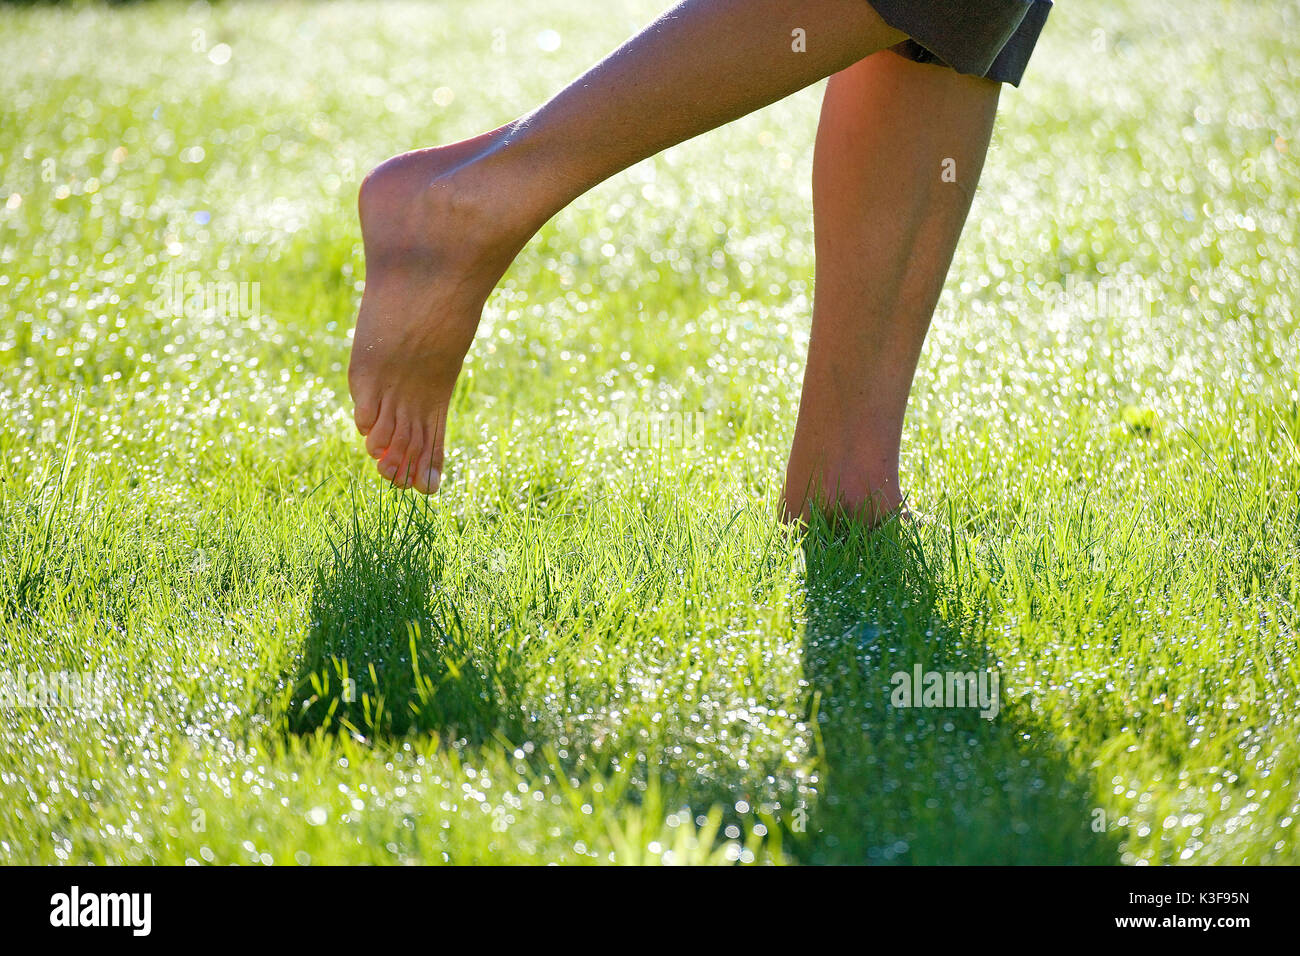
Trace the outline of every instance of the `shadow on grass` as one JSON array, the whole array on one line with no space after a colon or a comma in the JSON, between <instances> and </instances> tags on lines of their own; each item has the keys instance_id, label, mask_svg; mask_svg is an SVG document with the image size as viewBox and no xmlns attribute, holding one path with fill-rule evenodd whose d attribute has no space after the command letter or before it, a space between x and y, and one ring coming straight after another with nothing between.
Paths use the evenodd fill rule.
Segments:
<instances>
[{"instance_id":1,"label":"shadow on grass","mask_svg":"<svg viewBox=\"0 0 1300 956\"><path fill-rule=\"evenodd\" d=\"M869 535L859 530L832 530L823 525L805 538L806 588L805 676L811 689L810 707L820 754L818 801L808 812L806 831L787 846L798 860L815 863L1017 864L1028 863L1108 864L1120 861L1115 838L1092 830L1094 802L1088 781L1069 768L1055 740L1035 727L1026 703L1008 700L1007 674L1000 674L1000 710L989 720L974 706L902 706L900 685L914 686L914 674L998 672L984 641L985 615L944 590L911 528L891 526ZM961 703L954 695L943 703Z\"/></svg>"},{"instance_id":2,"label":"shadow on grass","mask_svg":"<svg viewBox=\"0 0 1300 956\"><path fill-rule=\"evenodd\" d=\"M332 552L317 569L311 608L311 625L284 710L289 732L347 732L366 737L429 733L474 744L502 735L516 739L521 725L509 710L509 702L517 699L513 652L485 638L468 636L452 602L439 596L444 558L416 504L384 503L372 519L369 509L364 523L356 508L350 525L332 541Z\"/></svg>"},{"instance_id":3,"label":"shadow on grass","mask_svg":"<svg viewBox=\"0 0 1300 956\"><path fill-rule=\"evenodd\" d=\"M968 706L895 707L895 674L994 672L999 671L987 648L987 612L968 603L927 562L942 559L943 547L923 548L908 529L833 531L823 526L806 534L804 673L809 683L809 713L819 756L815 800L797 811L784 848L797 860L810 863L1117 863L1120 855L1114 835L1092 831L1094 800L1088 777L1070 767L1057 741L1037 726L1028 704L1008 698L1009 675L999 672L998 713ZM524 717L523 664L512 644L489 633L467 633L451 595L441 592L445 555L417 504L391 502L353 518L317 570L310 630L284 712L290 733L351 733L372 739L424 732L472 744L529 739L538 729ZM725 780L709 784L693 778L675 780L673 799L698 807L731 802Z\"/></svg>"}]
</instances>

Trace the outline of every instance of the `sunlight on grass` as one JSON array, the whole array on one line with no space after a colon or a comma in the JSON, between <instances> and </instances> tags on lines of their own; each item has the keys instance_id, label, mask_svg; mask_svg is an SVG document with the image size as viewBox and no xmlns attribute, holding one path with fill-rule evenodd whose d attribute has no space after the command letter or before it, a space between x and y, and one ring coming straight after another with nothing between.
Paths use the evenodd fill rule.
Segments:
<instances>
[{"instance_id":1,"label":"sunlight on grass","mask_svg":"<svg viewBox=\"0 0 1300 956\"><path fill-rule=\"evenodd\" d=\"M354 204L359 177L387 154L499 126L550 93L659 10L651 0L546 4L361 2L0 8L0 791L0 862L863 862L1298 863L1292 820L1300 811L1297 631L1300 590L1300 329L1297 325L1297 11L1292 3L1135 2L1058 4L1021 90L1006 90L993 151L918 374L904 452L905 485L931 523L866 536L823 526L798 537L773 519L807 343L813 264L809 177L817 88L634 167L567 208L526 248L491 301L453 403L445 490L434 503L383 491L350 425L344 367L364 270ZM1000 674L1001 712L890 706L891 675L921 669ZM96 700L19 700L32 678L99 674Z\"/></svg>"}]
</instances>

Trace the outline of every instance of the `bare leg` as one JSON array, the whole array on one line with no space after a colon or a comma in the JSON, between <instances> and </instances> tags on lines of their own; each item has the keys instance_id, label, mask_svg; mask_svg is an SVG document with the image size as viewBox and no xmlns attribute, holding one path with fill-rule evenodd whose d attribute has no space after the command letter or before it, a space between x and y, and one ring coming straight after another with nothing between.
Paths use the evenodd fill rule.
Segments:
<instances>
[{"instance_id":1,"label":"bare leg","mask_svg":"<svg viewBox=\"0 0 1300 956\"><path fill-rule=\"evenodd\" d=\"M873 525L900 507L904 499L899 480L899 452L906 405L918 358L982 169L997 107L999 84L932 65L920 65L885 50L833 76L827 86L815 148L813 179L816 265L813 324L796 431L786 477L784 504L787 517L808 519L812 503L827 513L842 510ZM955 174L955 182L944 180L945 168Z\"/></svg>"},{"instance_id":2,"label":"bare leg","mask_svg":"<svg viewBox=\"0 0 1300 956\"><path fill-rule=\"evenodd\" d=\"M432 492L440 483L447 404L487 296L530 236L564 205L605 178L658 151L767 105L904 38L879 18L867 0L684 0L529 116L490 133L451 146L410 152L381 164L364 182L359 202L368 278L355 333L349 375L357 425L382 475L399 486ZM792 35L797 28L806 32L806 52L793 52Z\"/></svg>"}]
</instances>

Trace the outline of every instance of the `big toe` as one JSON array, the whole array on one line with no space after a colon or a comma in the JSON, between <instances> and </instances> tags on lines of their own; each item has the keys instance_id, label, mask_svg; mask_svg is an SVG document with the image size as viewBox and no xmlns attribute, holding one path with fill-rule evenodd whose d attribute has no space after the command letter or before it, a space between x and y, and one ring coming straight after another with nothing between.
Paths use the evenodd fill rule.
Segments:
<instances>
[{"instance_id":1,"label":"big toe","mask_svg":"<svg viewBox=\"0 0 1300 956\"><path fill-rule=\"evenodd\" d=\"M432 447L425 448L417 460L411 475L411 484L414 489L424 495L433 495L441 485L441 469L432 463Z\"/></svg>"},{"instance_id":2,"label":"big toe","mask_svg":"<svg viewBox=\"0 0 1300 956\"><path fill-rule=\"evenodd\" d=\"M444 458L444 443L446 410L442 409L424 425L425 447L422 454L416 461L416 466L413 476L413 486L423 494L429 495L434 493L440 488Z\"/></svg>"}]
</instances>

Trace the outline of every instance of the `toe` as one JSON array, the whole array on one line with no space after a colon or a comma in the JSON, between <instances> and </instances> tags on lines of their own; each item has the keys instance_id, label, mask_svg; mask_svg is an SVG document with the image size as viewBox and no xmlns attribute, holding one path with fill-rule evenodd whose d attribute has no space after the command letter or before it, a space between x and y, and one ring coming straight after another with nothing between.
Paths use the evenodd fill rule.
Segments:
<instances>
[{"instance_id":1,"label":"toe","mask_svg":"<svg viewBox=\"0 0 1300 956\"><path fill-rule=\"evenodd\" d=\"M379 417L380 403L378 396L365 396L354 399L354 422L359 433L363 436L367 436L376 423Z\"/></svg>"},{"instance_id":2,"label":"toe","mask_svg":"<svg viewBox=\"0 0 1300 956\"><path fill-rule=\"evenodd\" d=\"M437 491L440 487L444 461L444 450L446 415L446 407L440 409L426 424L427 448L426 456L419 461L416 475L416 488L426 494L431 494Z\"/></svg>"},{"instance_id":3,"label":"toe","mask_svg":"<svg viewBox=\"0 0 1300 956\"><path fill-rule=\"evenodd\" d=\"M405 477L405 468L408 463L408 453L413 435L413 431L410 418L405 418L396 425L392 438L377 464L378 471L386 479L398 485Z\"/></svg>"},{"instance_id":4,"label":"toe","mask_svg":"<svg viewBox=\"0 0 1300 956\"><path fill-rule=\"evenodd\" d=\"M412 434L407 446L407 450L393 480L395 486L405 489L415 485L418 471L418 464L421 458L425 456L428 445L423 427L417 424L412 428Z\"/></svg>"},{"instance_id":5,"label":"toe","mask_svg":"<svg viewBox=\"0 0 1300 956\"><path fill-rule=\"evenodd\" d=\"M382 403L376 420L366 436L366 448L371 457L377 459L382 457L392 441L397 425L394 403L390 402Z\"/></svg>"},{"instance_id":6,"label":"toe","mask_svg":"<svg viewBox=\"0 0 1300 956\"><path fill-rule=\"evenodd\" d=\"M437 491L440 483L440 475L439 470L434 468L432 463L433 455L433 446L432 435L426 428L426 440L422 452L418 458L412 457L415 463L412 478L414 488L422 494L429 495Z\"/></svg>"}]
</instances>

